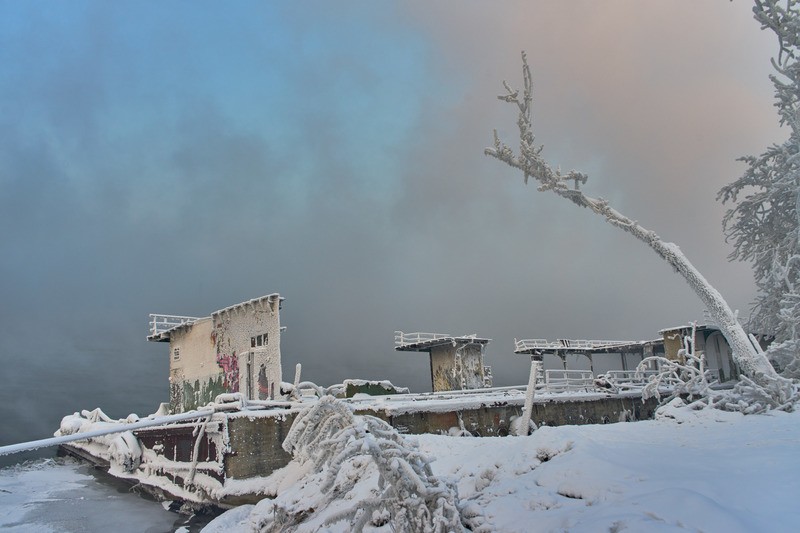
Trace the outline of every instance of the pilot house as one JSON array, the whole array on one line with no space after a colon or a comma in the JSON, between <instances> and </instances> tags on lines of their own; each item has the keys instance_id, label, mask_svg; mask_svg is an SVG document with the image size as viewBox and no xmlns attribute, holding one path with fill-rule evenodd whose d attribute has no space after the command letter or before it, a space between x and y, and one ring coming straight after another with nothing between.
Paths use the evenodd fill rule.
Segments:
<instances>
[{"instance_id":1,"label":"pilot house","mask_svg":"<svg viewBox=\"0 0 800 533\"><path fill-rule=\"evenodd\" d=\"M174 414L204 406L221 393L242 392L248 399L257 400L274 399L279 390L282 377L280 343L281 337L280 314L282 296L274 293L219 310L204 318L151 314L149 341L169 343L170 373L170 409Z\"/></svg>"}]
</instances>

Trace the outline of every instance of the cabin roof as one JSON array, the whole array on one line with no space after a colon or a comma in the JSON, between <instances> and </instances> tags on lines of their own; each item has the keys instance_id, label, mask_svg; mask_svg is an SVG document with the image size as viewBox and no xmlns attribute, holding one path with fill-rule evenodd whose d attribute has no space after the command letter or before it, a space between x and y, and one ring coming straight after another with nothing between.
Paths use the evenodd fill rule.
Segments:
<instances>
[{"instance_id":1,"label":"cabin roof","mask_svg":"<svg viewBox=\"0 0 800 533\"><path fill-rule=\"evenodd\" d=\"M267 295L235 304L215 311L208 317L193 317L172 315L154 314L150 314L150 332L147 338L148 341L159 342L169 342L171 334L181 329L188 328L199 321L206 320L219 315L235 311L242 308L277 301L280 309L281 302L286 299L282 297L277 293L272 293Z\"/></svg>"}]
</instances>

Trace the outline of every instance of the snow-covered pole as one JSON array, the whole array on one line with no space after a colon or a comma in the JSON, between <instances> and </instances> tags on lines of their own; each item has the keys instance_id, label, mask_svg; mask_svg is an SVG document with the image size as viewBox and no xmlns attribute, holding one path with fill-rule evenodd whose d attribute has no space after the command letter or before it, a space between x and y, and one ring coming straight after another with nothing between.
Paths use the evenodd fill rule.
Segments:
<instances>
[{"instance_id":1,"label":"snow-covered pole","mask_svg":"<svg viewBox=\"0 0 800 533\"><path fill-rule=\"evenodd\" d=\"M0 456L38 449L96 437L138 429L178 422L209 417L214 413L215 409L204 409L190 412L142 420L131 423L121 423L100 429L28 442L4 446L0 447Z\"/></svg>"},{"instance_id":2,"label":"snow-covered pole","mask_svg":"<svg viewBox=\"0 0 800 533\"><path fill-rule=\"evenodd\" d=\"M779 397L790 395L791 384L783 382L765 356L754 347L734 313L721 295L700 273L683 254L677 245L663 241L654 233L610 207L605 199L586 196L580 189L580 184L586 183L588 176L575 170L563 175L560 170L553 170L541 155L542 147L535 146L531 120L532 78L524 51L522 57L524 86L522 96L505 82L506 94L497 97L518 107L518 125L520 137L519 155L500 140L495 130L494 135L494 147L485 149L486 154L522 171L526 184L532 176L539 184L538 191L550 191L605 218L607 222L629 233L646 244L682 275L707 308L731 346L734 359L746 375L761 386L770 388ZM574 182L571 188L568 181Z\"/></svg>"},{"instance_id":3,"label":"snow-covered pole","mask_svg":"<svg viewBox=\"0 0 800 533\"><path fill-rule=\"evenodd\" d=\"M538 378L541 363L539 359L541 356L531 355L531 366L528 385L527 386L523 414L516 420L513 428L514 432L517 436L527 436L529 431L536 385Z\"/></svg>"}]
</instances>

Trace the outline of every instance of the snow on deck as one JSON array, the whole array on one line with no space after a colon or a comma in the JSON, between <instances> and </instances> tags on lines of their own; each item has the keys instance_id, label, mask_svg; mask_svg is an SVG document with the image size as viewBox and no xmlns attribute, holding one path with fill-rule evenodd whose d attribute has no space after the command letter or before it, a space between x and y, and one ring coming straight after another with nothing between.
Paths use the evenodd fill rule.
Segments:
<instances>
[{"instance_id":1,"label":"snow on deck","mask_svg":"<svg viewBox=\"0 0 800 533\"><path fill-rule=\"evenodd\" d=\"M380 411L392 416L420 412L441 413L477 409L489 406L506 405L523 405L525 400L526 385L493 388L438 392L414 393L374 396L366 394L358 394L351 398L344 398L340 400L351 405L356 409ZM616 393L605 391L581 391L549 392L541 388L537 387L534 403L570 402L588 400L596 400L612 397L641 397L640 390L621 391ZM247 409L225 413L229 417L243 416L248 417L281 417L291 413L295 413L316 401L317 397L311 397L302 402L281 402L280 408L272 408L266 404L280 402L248 402Z\"/></svg>"},{"instance_id":2,"label":"snow on deck","mask_svg":"<svg viewBox=\"0 0 800 533\"><path fill-rule=\"evenodd\" d=\"M446 334L418 332L409 333L405 333L401 331L395 331L395 351L429 351L434 347L450 344L488 344L492 339L478 337L474 334L457 336Z\"/></svg>"},{"instance_id":3,"label":"snow on deck","mask_svg":"<svg viewBox=\"0 0 800 533\"><path fill-rule=\"evenodd\" d=\"M520 354L531 354L543 351L568 351L572 352L579 351L591 351L616 347L638 346L643 344L649 341L594 340L583 340L561 339L554 341L549 341L545 339L515 339L515 353Z\"/></svg>"}]
</instances>

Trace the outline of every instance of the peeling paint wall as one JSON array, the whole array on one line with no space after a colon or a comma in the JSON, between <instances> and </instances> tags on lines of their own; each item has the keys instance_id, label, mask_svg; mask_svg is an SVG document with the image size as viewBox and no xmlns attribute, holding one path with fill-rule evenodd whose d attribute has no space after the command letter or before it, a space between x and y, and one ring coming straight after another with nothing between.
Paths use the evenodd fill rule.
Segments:
<instances>
[{"instance_id":1,"label":"peeling paint wall","mask_svg":"<svg viewBox=\"0 0 800 533\"><path fill-rule=\"evenodd\" d=\"M457 347L449 344L432 348L430 354L432 379L434 392L456 390L483 388L484 375L482 349L481 344L461 344Z\"/></svg>"},{"instance_id":2,"label":"peeling paint wall","mask_svg":"<svg viewBox=\"0 0 800 533\"><path fill-rule=\"evenodd\" d=\"M435 392L461 389L460 376L457 376L455 365L455 348L448 345L432 348L430 354L432 381L433 379L433 391Z\"/></svg>"},{"instance_id":3,"label":"peeling paint wall","mask_svg":"<svg viewBox=\"0 0 800 533\"><path fill-rule=\"evenodd\" d=\"M281 375L279 297L275 295L269 298L256 300L228 308L170 333L170 407L173 412L184 412L207 404L220 394L228 392L243 392L251 399L263 399L272 398L279 393Z\"/></svg>"},{"instance_id":4,"label":"peeling paint wall","mask_svg":"<svg viewBox=\"0 0 800 533\"><path fill-rule=\"evenodd\" d=\"M665 357L671 360L682 360L678 355L678 351L684 346L680 332L664 332L663 335L665 350Z\"/></svg>"},{"instance_id":5,"label":"peeling paint wall","mask_svg":"<svg viewBox=\"0 0 800 533\"><path fill-rule=\"evenodd\" d=\"M184 412L205 404L221 392L218 384L220 373L220 368L216 360L214 345L211 339L212 325L211 319L202 319L187 327L180 328L170 334L170 409L174 412Z\"/></svg>"},{"instance_id":6,"label":"peeling paint wall","mask_svg":"<svg viewBox=\"0 0 800 533\"><path fill-rule=\"evenodd\" d=\"M458 348L456 351L459 356L460 354L462 383L464 389L475 389L483 387L484 373L483 365L482 348L481 344L468 344Z\"/></svg>"},{"instance_id":7,"label":"peeling paint wall","mask_svg":"<svg viewBox=\"0 0 800 533\"><path fill-rule=\"evenodd\" d=\"M252 399L264 399L273 398L278 394L282 377L280 346L280 303L279 296L275 295L269 299L242 304L214 314L212 318L214 323L214 339L218 361L225 368L226 382L232 391L242 392Z\"/></svg>"}]
</instances>

